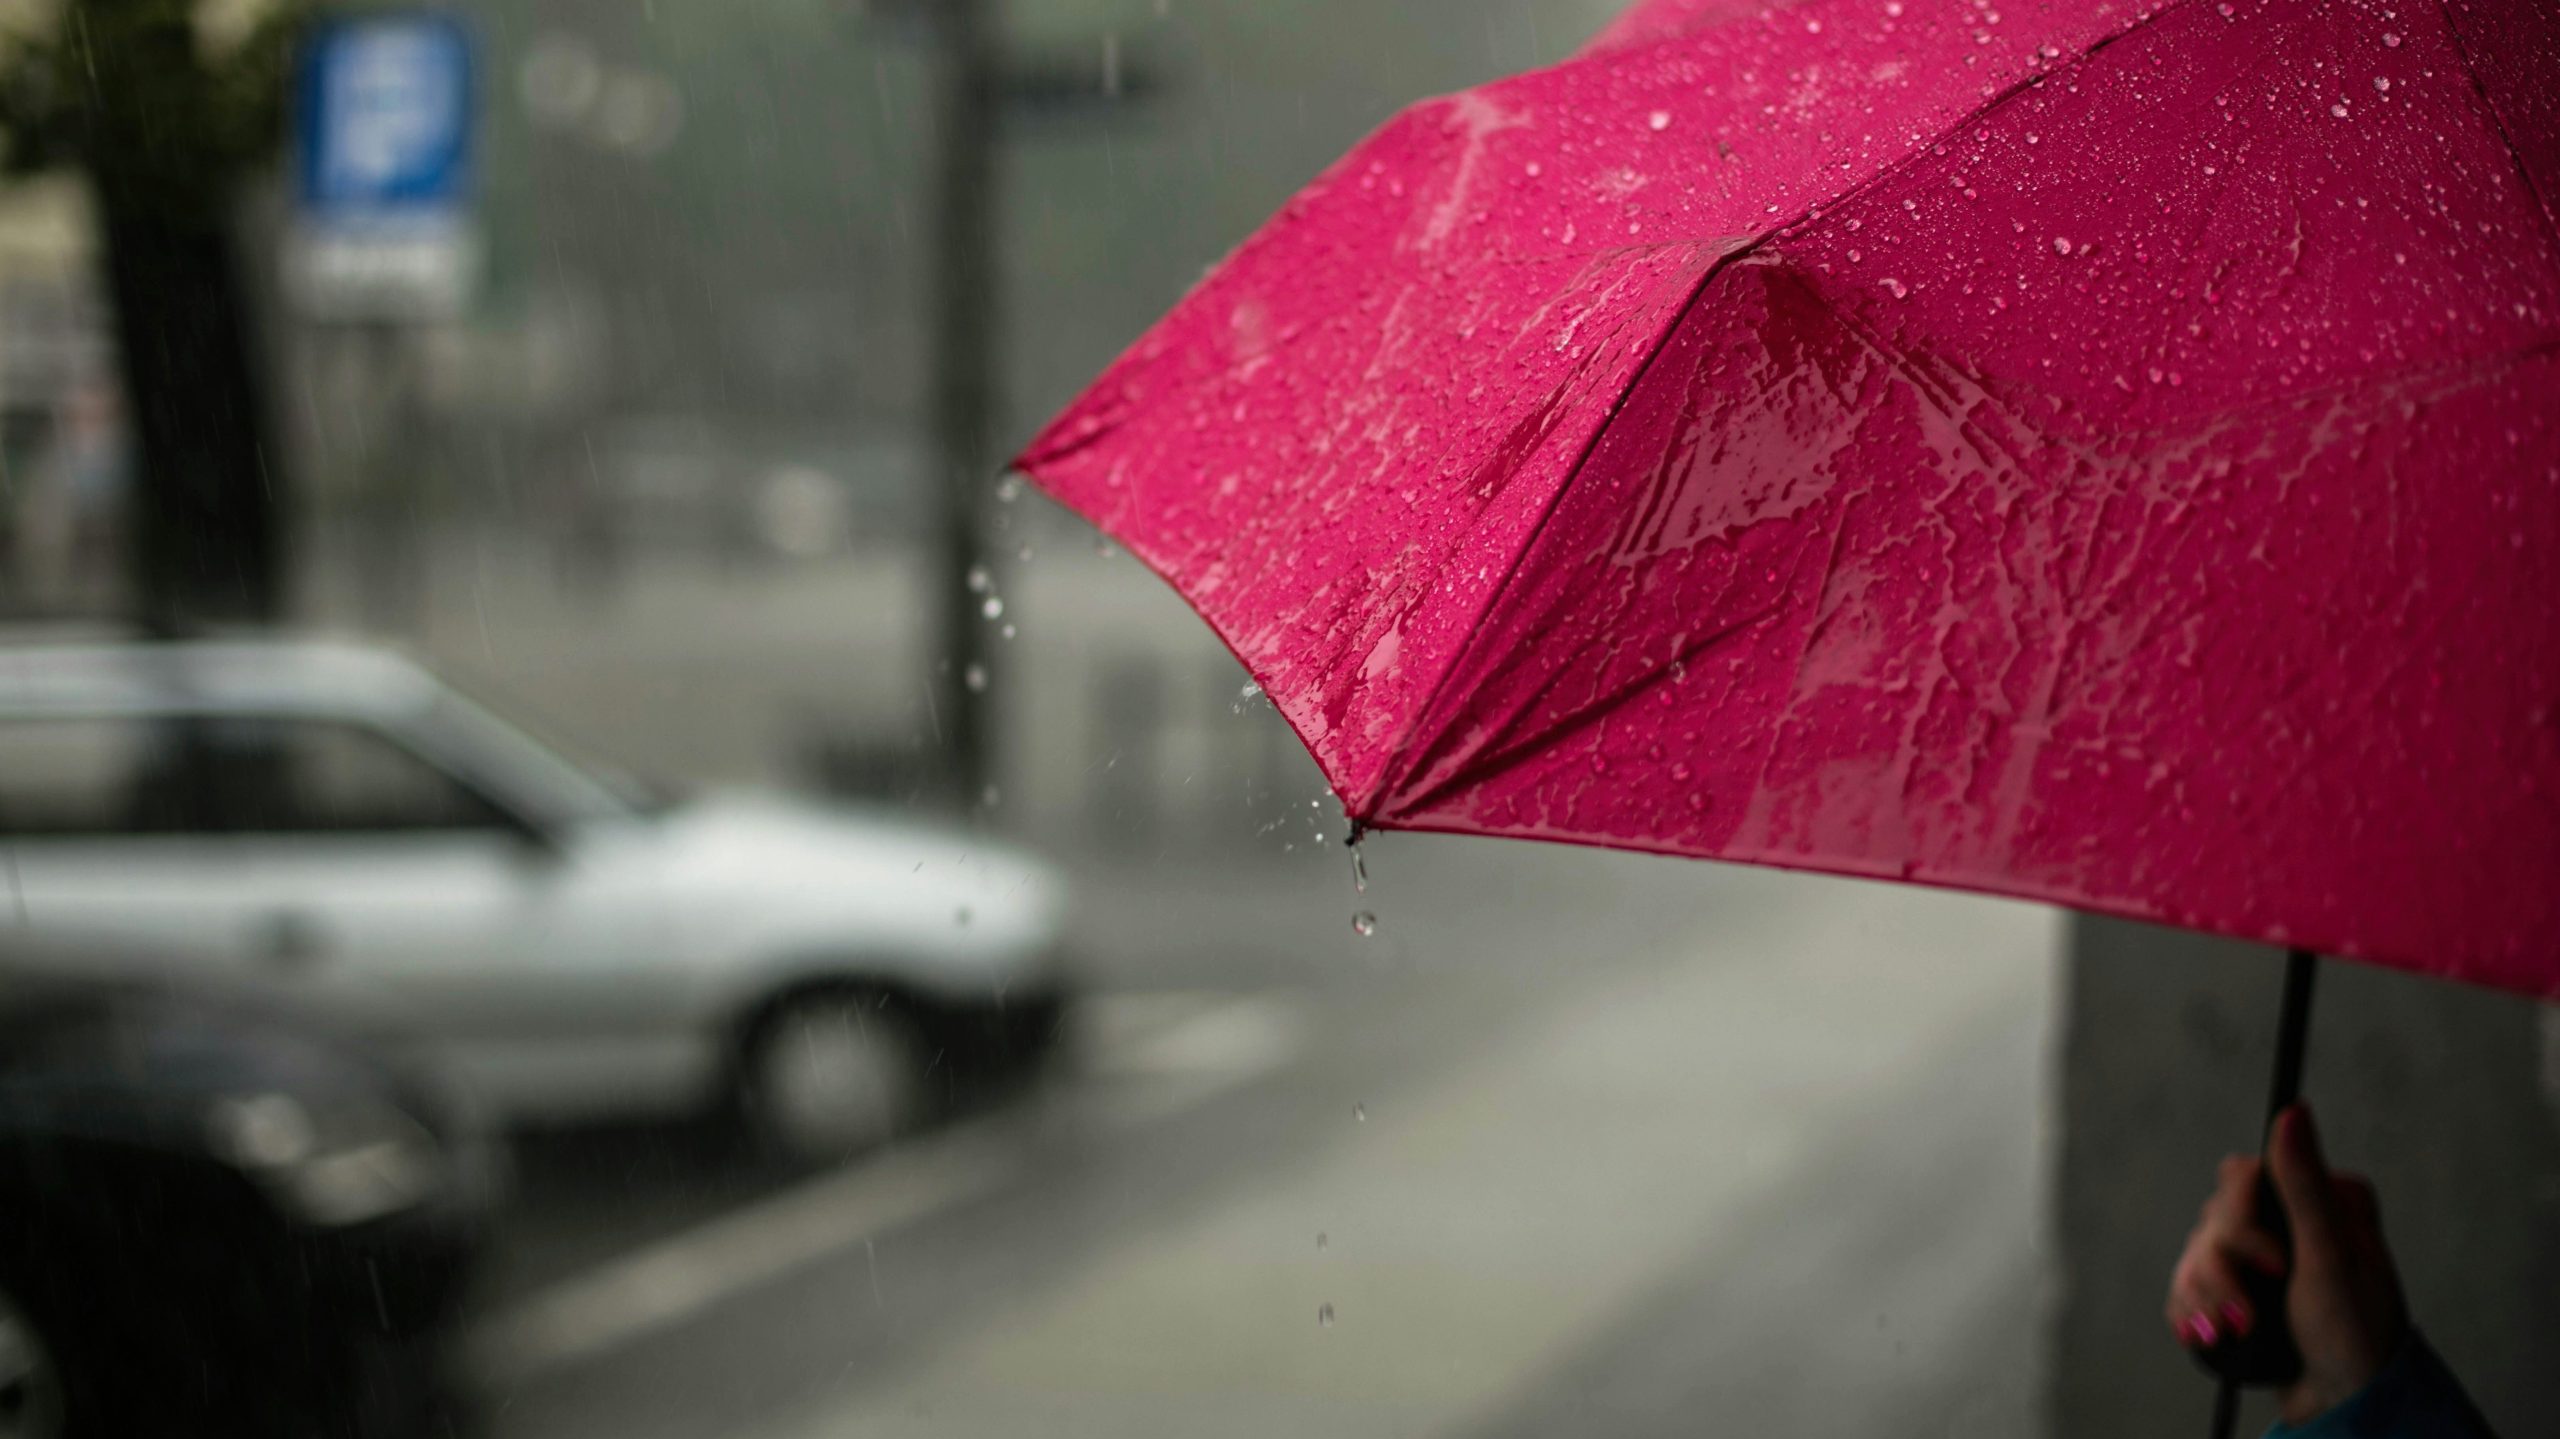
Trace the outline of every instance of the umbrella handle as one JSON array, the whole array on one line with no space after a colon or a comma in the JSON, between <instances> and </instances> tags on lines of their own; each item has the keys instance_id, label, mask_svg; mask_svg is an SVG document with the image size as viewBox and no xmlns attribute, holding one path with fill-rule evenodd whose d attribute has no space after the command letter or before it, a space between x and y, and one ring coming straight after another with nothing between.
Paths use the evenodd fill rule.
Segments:
<instances>
[{"instance_id":1,"label":"umbrella handle","mask_svg":"<svg viewBox=\"0 0 2560 1439\"><path fill-rule=\"evenodd\" d=\"M2238 1390L2243 1386L2273 1386L2290 1383L2301 1374L2302 1360L2286 1321L2284 1278L2250 1270L2240 1276L2256 1324L2246 1336L2228 1337L2198 1353L2199 1362L2221 1379L2212 1430L2217 1439L2229 1439L2236 1423ZM2276 1117L2298 1100L2317 959L2310 951L2296 949L2288 953L2278 1036L2263 1133L2271 1135ZM2266 1169L2262 1164L2256 1195L2256 1218L2291 1255L2290 1233L2283 1206Z\"/></svg>"}]
</instances>

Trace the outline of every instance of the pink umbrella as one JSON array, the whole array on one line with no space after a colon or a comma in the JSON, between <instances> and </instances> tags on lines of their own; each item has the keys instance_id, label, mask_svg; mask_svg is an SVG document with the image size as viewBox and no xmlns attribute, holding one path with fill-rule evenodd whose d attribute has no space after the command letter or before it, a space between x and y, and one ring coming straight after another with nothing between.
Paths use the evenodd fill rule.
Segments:
<instances>
[{"instance_id":1,"label":"pink umbrella","mask_svg":"<svg viewBox=\"0 0 2560 1439\"><path fill-rule=\"evenodd\" d=\"M1784 7L1656 0L1567 64L1411 108L1318 178L1041 433L1018 463L1166 577L1217 628L1310 748L1359 826L1531 837L1865 875L2029 897L2560 997L2560 226L2560 13L2530 0L2181 0L2150 11L2107 0L1814 0Z\"/></svg>"}]
</instances>

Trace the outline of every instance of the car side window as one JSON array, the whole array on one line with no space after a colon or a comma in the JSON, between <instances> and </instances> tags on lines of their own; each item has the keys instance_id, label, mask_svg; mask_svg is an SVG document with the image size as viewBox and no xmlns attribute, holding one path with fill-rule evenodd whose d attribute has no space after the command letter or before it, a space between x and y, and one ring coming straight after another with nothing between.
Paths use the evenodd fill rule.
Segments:
<instances>
[{"instance_id":1,"label":"car side window","mask_svg":"<svg viewBox=\"0 0 2560 1439\"><path fill-rule=\"evenodd\" d=\"M257 716L221 716L202 721L206 771L217 828L234 833L344 833L439 831L505 828L505 816L477 793L376 730L352 723Z\"/></svg>"},{"instance_id":2,"label":"car side window","mask_svg":"<svg viewBox=\"0 0 2560 1439\"><path fill-rule=\"evenodd\" d=\"M187 833L202 827L189 783L182 722L146 716L51 716L0 719L0 834L33 838Z\"/></svg>"}]
</instances>

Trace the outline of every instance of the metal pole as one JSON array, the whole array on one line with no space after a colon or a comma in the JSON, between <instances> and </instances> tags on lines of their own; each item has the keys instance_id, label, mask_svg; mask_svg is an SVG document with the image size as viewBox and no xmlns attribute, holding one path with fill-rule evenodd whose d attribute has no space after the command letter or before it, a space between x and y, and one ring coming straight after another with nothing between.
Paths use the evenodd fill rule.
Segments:
<instances>
[{"instance_id":1,"label":"metal pole","mask_svg":"<svg viewBox=\"0 0 2560 1439\"><path fill-rule=\"evenodd\" d=\"M993 176L998 70L988 0L932 0L937 181L932 228L934 252L930 426L937 505L935 572L937 626L932 675L933 711L951 784L963 803L979 803L992 776L994 727L988 702L990 653L982 596L967 583L971 569L984 562L982 496L992 463L989 441L994 421L993 333L996 321Z\"/></svg>"},{"instance_id":2,"label":"metal pole","mask_svg":"<svg viewBox=\"0 0 2560 1439\"><path fill-rule=\"evenodd\" d=\"M2288 952L2276 1047L2262 1133L2262 1156L2278 1116L2299 1098L2318 957L2308 950L2295 949ZM2243 1382L2266 1382L2271 1373L2298 1366L2299 1358L2283 1325L2282 1284L2274 1284L2252 1297L2260 1311L2260 1329L2251 1335L2250 1370L2243 1369L2240 1355L2221 1371L2211 1430L2214 1439L2232 1439L2236 1428L2239 1395ZM2261 1222L2269 1225L2290 1246L2282 1204L2268 1172L2262 1164L2256 1201ZM2264 1301L2267 1294L2274 1296L2272 1305Z\"/></svg>"}]
</instances>

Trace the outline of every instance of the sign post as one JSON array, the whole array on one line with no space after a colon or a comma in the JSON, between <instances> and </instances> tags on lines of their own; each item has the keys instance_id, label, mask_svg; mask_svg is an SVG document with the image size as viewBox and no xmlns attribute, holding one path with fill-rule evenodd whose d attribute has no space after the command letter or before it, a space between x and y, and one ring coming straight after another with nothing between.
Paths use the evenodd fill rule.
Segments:
<instances>
[{"instance_id":1,"label":"sign post","mask_svg":"<svg viewBox=\"0 0 2560 1439\"><path fill-rule=\"evenodd\" d=\"M293 185L295 205L285 249L285 293L320 329L312 350L316 385L363 418L354 448L337 448L342 473L318 478L335 491L361 552L362 601L369 623L396 628L413 619L425 588L427 536L421 524L433 467L425 451L416 329L463 315L480 276L481 243L471 206L475 93L472 34L457 17L423 10L357 12L320 21L309 35L298 72Z\"/></svg>"}]
</instances>

